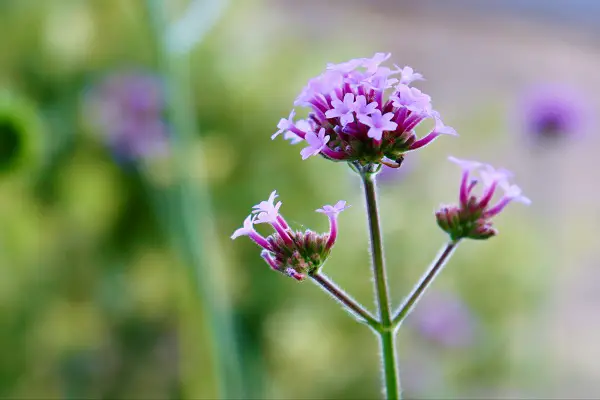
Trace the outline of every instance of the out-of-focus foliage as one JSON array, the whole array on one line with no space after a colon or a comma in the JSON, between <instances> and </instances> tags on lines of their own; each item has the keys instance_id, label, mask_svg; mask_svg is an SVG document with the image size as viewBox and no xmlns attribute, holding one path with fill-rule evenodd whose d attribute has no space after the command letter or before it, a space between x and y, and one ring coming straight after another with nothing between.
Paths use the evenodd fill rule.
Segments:
<instances>
[{"instance_id":1,"label":"out-of-focus foliage","mask_svg":"<svg viewBox=\"0 0 600 400\"><path fill-rule=\"evenodd\" d=\"M132 67L158 72L156 53L142 1L35 1L5 0L0 3L0 86L0 207L0 397L207 398L216 395L210 360L212 345L178 259L161 224L152 193L168 176L165 164L140 169L116 162L110 150L89 130L83 109L83 94L106 73ZM262 3L237 1L192 55L194 106L205 159L192 159L191 177L209 184L216 227L214 241L222 249L223 273L232 301L246 384L254 398L370 398L380 390L377 343L370 331L346 316L330 298L308 283L299 284L269 270L250 241L228 239L252 206L277 188L283 201L286 218L294 223L325 231L327 221L313 210L343 198L355 206L340 216L340 236L325 271L364 304L372 305L365 217L358 183L346 166L317 159L301 162L297 147L269 139L280 117L287 116L297 91L329 61L339 61L349 53L349 43L273 34L279 29ZM411 396L454 396L500 390L510 384L527 387L528 382L513 381L526 357L511 350L515 325L537 300L542 246L524 211L509 210L500 222L501 235L487 243L465 243L434 286L463 302L474 327L468 342L456 349L428 339L409 318L399 338L405 392ZM445 137L423 152L407 174L381 185L386 250L396 305L417 279L445 239L436 226L432 211L440 201L453 201L459 176L445 161L447 141ZM488 128L497 122L492 104L480 115L456 119L459 132ZM483 133L474 141L462 141L459 148L467 153L483 148L492 135ZM355 42L350 52L366 56L375 51L365 43ZM431 82L449 78L432 75Z\"/></svg>"}]
</instances>

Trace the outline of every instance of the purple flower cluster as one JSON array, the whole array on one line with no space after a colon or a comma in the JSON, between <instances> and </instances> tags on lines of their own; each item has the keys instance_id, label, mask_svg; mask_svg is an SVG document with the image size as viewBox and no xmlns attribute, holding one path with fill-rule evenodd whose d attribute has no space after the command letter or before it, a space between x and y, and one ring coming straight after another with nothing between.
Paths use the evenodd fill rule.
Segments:
<instances>
[{"instance_id":1,"label":"purple flower cluster","mask_svg":"<svg viewBox=\"0 0 600 400\"><path fill-rule=\"evenodd\" d=\"M247 236L262 248L261 256L273 270L279 271L299 281L305 280L306 275L318 271L327 258L337 238L337 218L339 213L347 208L345 201L340 201L333 206L327 205L315 211L328 215L330 226L329 233L318 234L310 230L303 231L293 231L279 212L282 202L275 203L278 194L274 190L267 201L262 201L253 207L253 211L245 220L242 228L237 229L230 238L234 239L241 236ZM254 229L255 224L267 223L274 229L274 233L267 237L263 236Z\"/></svg>"},{"instance_id":2,"label":"purple flower cluster","mask_svg":"<svg viewBox=\"0 0 600 400\"><path fill-rule=\"evenodd\" d=\"M320 154L328 159L336 161L357 161L362 164L381 163L397 168L404 153L426 146L441 134L457 135L453 128L444 125L438 112L432 109L431 97L410 86L413 81L423 80L423 76L409 67L391 69L380 65L391 57L390 53L377 53L371 58L354 59L340 64L329 64L323 74L310 80L295 102L295 106L310 107L308 118L294 121L296 111L292 110L288 118L280 120L277 133L272 135L272 139L283 133L293 144L305 141L307 145L301 152L303 159ZM434 120L434 128L422 138L417 138L414 129L426 119Z\"/></svg>"},{"instance_id":3,"label":"purple flower cluster","mask_svg":"<svg viewBox=\"0 0 600 400\"><path fill-rule=\"evenodd\" d=\"M99 82L87 93L86 102L87 109L91 124L104 138L118 159L126 161L159 156L164 155L168 149L168 129L163 117L165 106L165 100L161 82L156 76L149 73L133 71L110 74Z\"/></svg>"},{"instance_id":4,"label":"purple flower cluster","mask_svg":"<svg viewBox=\"0 0 600 400\"><path fill-rule=\"evenodd\" d=\"M512 175L509 171L502 169L496 170L490 165L474 161L461 160L450 156L449 160L459 165L463 169L459 195L459 204L443 206L436 213L436 218L439 226L450 235L451 239L455 241L465 238L478 239L486 239L497 234L497 230L492 225L491 219L502 211L510 202L515 201L530 205L530 200L522 195L522 191L518 186L509 183L509 179ZM477 197L473 192L479 181L470 177L472 172L478 172L483 185L482 194ZM492 200L498 188L503 191L503 195L496 203L492 204Z\"/></svg>"},{"instance_id":5,"label":"purple flower cluster","mask_svg":"<svg viewBox=\"0 0 600 400\"><path fill-rule=\"evenodd\" d=\"M585 98L572 87L561 85L542 85L529 89L518 106L523 130L533 139L537 141L559 139L563 137L572 137L580 134L587 122L587 110Z\"/></svg>"},{"instance_id":6,"label":"purple flower cluster","mask_svg":"<svg viewBox=\"0 0 600 400\"><path fill-rule=\"evenodd\" d=\"M423 76L407 66L401 68L395 65L393 69L380 65L391 57L389 53L377 53L371 58L358 58L339 64L328 64L325 72L310 81L295 101L295 105L311 108L307 118L294 121L296 110L291 111L288 118L281 119L272 140L281 135L293 144L304 142L307 146L300 151L303 160L319 154L329 160L349 162L352 168L365 177L379 173L382 165L391 168L399 168L406 153L424 147L441 135L457 135L454 130L443 123L438 112L432 108L430 96L411 86L413 81L423 80ZM329 216L330 231L321 235L311 231L294 231L279 213L282 202L274 202L278 195L274 190L267 201L260 202L231 237L247 236L262 248L261 256L271 268L300 281L319 270L327 258L337 238L337 215L346 208L346 201L340 201L334 206L327 205L316 211ZM444 206L436 213L437 223L455 242L463 238L486 239L497 234L490 219L499 213L512 201L530 202L517 186L509 184L510 173L478 162L460 160L450 157L451 160L463 168L459 205ZM433 121L433 129L421 138L416 137L415 128L428 119ZM483 183L483 194L478 197L472 193L478 181L470 178L470 173L479 171ZM255 230L255 224L270 224L274 232L265 238ZM491 201L498 188L504 191L503 197L492 206Z\"/></svg>"}]
</instances>

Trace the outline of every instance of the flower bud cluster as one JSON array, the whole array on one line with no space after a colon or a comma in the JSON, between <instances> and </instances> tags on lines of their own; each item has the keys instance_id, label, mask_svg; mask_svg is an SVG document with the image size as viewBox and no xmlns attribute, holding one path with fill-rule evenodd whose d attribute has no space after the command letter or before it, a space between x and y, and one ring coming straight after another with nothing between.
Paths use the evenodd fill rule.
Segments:
<instances>
[{"instance_id":1,"label":"flower bud cluster","mask_svg":"<svg viewBox=\"0 0 600 400\"><path fill-rule=\"evenodd\" d=\"M496 235L497 231L492 224L492 218L500 213L510 202L515 201L530 205L530 200L522 195L522 191L518 186L509 183L509 179L512 175L508 170L497 170L489 165L474 161L470 161L449 157L449 160L459 165L463 169L459 197L459 203L455 205L444 205L436 213L437 224L455 241L465 238L478 239L486 239ZM492 203L492 199L499 189L504 193L497 202ZM480 196L474 195L474 190L478 185L481 179L482 192ZM479 174L480 179L473 179L471 174L475 172Z\"/></svg>"},{"instance_id":2,"label":"flower bud cluster","mask_svg":"<svg viewBox=\"0 0 600 400\"><path fill-rule=\"evenodd\" d=\"M329 232L320 234L314 232L310 230L300 231L294 231L279 212L282 202L275 203L278 194L274 190L267 201L263 201L253 207L253 211L244 222L243 227L236 230L230 238L234 239L240 236L247 236L262 248L261 256L272 269L283 273L299 281L304 280L308 274L314 273L321 267L328 257L337 237L337 215L346 208L346 201L340 201L333 206L326 205L316 211L328 216L330 224ZM263 223L269 224L275 232L265 238L255 230L254 225Z\"/></svg>"}]
</instances>

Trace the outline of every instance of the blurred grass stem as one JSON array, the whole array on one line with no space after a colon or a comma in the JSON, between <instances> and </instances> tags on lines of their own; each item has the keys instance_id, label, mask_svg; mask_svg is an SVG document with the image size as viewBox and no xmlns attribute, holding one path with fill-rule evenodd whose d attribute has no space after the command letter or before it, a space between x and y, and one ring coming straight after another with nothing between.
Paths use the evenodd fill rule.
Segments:
<instances>
[{"instance_id":1,"label":"blurred grass stem","mask_svg":"<svg viewBox=\"0 0 600 400\"><path fill-rule=\"evenodd\" d=\"M360 172L364 189L371 246L372 268L375 284L377 304L381 326L378 332L380 342L383 365L386 394L386 399L400 399L400 382L395 344L395 335L392 322L390 302L383 251L383 245L377 201L376 184L376 173L363 168Z\"/></svg>"},{"instance_id":2,"label":"blurred grass stem","mask_svg":"<svg viewBox=\"0 0 600 400\"><path fill-rule=\"evenodd\" d=\"M454 252L459 242L450 241L444 246L434 261L410 293L403 302L398 311L393 319L393 324L396 331L397 331L404 320L412 310L416 304L421 298L426 290L432 283L443 268Z\"/></svg>"},{"instance_id":3,"label":"blurred grass stem","mask_svg":"<svg viewBox=\"0 0 600 400\"><path fill-rule=\"evenodd\" d=\"M377 330L379 329L379 322L361 305L353 299L333 282L326 276L318 272L310 275L313 281L319 285L324 290L337 300L352 314L359 318L363 322Z\"/></svg>"},{"instance_id":4,"label":"blurred grass stem","mask_svg":"<svg viewBox=\"0 0 600 400\"><path fill-rule=\"evenodd\" d=\"M200 149L194 139L197 129L191 103L189 61L186 53L175 53L170 50L165 33L168 29L166 0L146 0L146 6L157 45L159 66L165 81L169 120L171 124L171 144L174 173L173 190L169 191L169 208L167 216L170 233L176 241L177 247L188 269L189 277L206 322L212 344L205 347L211 349L218 385L219 397L229 399L239 399L243 397L237 347L229 305L225 294L217 279L209 249L215 245L208 246L204 234L213 232L212 223L208 217L211 213L207 186L201 181L192 181L188 173L189 150L194 140L194 157L201 158ZM204 373L199 368L198 374Z\"/></svg>"}]
</instances>

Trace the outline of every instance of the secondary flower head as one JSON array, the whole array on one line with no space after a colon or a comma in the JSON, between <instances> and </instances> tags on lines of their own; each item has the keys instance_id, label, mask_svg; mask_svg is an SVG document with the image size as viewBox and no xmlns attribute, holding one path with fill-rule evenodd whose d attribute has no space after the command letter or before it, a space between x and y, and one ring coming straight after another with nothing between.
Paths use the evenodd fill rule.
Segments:
<instances>
[{"instance_id":1,"label":"secondary flower head","mask_svg":"<svg viewBox=\"0 0 600 400\"><path fill-rule=\"evenodd\" d=\"M588 122L588 111L584 96L571 87L560 85L544 85L529 89L519 104L519 112L522 129L530 138L537 142L542 141L548 141L576 136L580 134Z\"/></svg>"},{"instance_id":2,"label":"secondary flower head","mask_svg":"<svg viewBox=\"0 0 600 400\"><path fill-rule=\"evenodd\" d=\"M521 188L508 182L512 174L506 170L498 170L489 165L478 162L458 159L453 157L449 157L450 161L454 162L462 168L462 176L459 194L459 205L444 205L436 213L436 218L439 226L450 235L451 239L456 241L463 238L480 239L486 239L497 234L497 230L493 227L491 219L498 214L511 202L515 201L530 205L530 200L522 195ZM497 191L502 191L503 193L500 199L492 204L492 200ZM482 190L479 196L474 194L474 190L481 182ZM478 173L480 179L474 179L471 174Z\"/></svg>"},{"instance_id":3,"label":"secondary flower head","mask_svg":"<svg viewBox=\"0 0 600 400\"><path fill-rule=\"evenodd\" d=\"M396 161L406 153L425 146L441 135L457 135L453 129L443 124L439 113L432 109L430 96L409 85L414 81L423 80L423 76L409 67L391 69L380 65L391 57L390 53L377 53L371 58L358 58L339 64L328 64L325 72L309 81L295 102L295 106L308 107L310 111L307 118L294 121L295 110L278 124L278 131L272 135L272 139L284 132L284 138L297 142L305 140L309 145L301 151L303 159L319 154L333 161L357 161L362 164L381 163L398 167ZM429 133L419 139L416 135L415 128L427 119L433 120L433 127Z\"/></svg>"},{"instance_id":4,"label":"secondary flower head","mask_svg":"<svg viewBox=\"0 0 600 400\"><path fill-rule=\"evenodd\" d=\"M96 132L100 134L120 161L133 161L144 158L152 158L165 155L168 151L168 129L163 117L166 106L164 93L160 79L156 76L146 72L127 71L123 72L112 73L93 86L86 94L85 105L88 119Z\"/></svg>"},{"instance_id":5,"label":"secondary flower head","mask_svg":"<svg viewBox=\"0 0 600 400\"><path fill-rule=\"evenodd\" d=\"M242 227L236 230L230 238L234 239L241 236L247 236L262 248L261 256L270 267L299 281L305 280L306 275L318 271L328 257L337 237L337 218L339 213L347 208L345 201L340 201L333 206L326 205L316 211L328 215L330 226L329 233L318 234L310 230L300 231L293 231L279 212L282 202L274 202L278 195L274 190L267 200L253 206L252 212L245 220ZM254 225L263 223L269 224L275 231L266 238L256 231Z\"/></svg>"}]
</instances>

